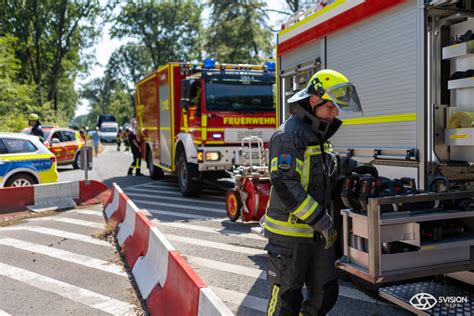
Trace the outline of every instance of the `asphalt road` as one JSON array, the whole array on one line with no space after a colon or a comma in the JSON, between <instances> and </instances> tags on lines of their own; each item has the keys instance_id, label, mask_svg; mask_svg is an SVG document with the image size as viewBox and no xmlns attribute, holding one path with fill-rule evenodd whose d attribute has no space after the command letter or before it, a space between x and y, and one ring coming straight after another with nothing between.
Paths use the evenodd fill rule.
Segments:
<instances>
[{"instance_id":1,"label":"asphalt road","mask_svg":"<svg viewBox=\"0 0 474 316\"><path fill-rule=\"evenodd\" d=\"M18 224L0 228L0 315L133 315L142 309L135 305L134 292L116 249L110 242L90 236L102 230L105 224L101 206L94 206L87 209L79 209L54 214L50 216L30 219Z\"/></svg>"},{"instance_id":2,"label":"asphalt road","mask_svg":"<svg viewBox=\"0 0 474 316\"><path fill-rule=\"evenodd\" d=\"M218 186L205 184L201 196L196 198L187 198L182 196L177 187L177 178L168 175L164 180L154 181L147 176L142 177L126 176L128 167L132 160L131 154L117 151L115 146L107 146L106 151L94 160L94 168L89 178L101 180L108 184L115 182L119 184L129 196L153 221L173 245L181 253L200 276L232 311L238 315L264 315L269 295L268 285L265 279L266 253L263 249L267 240L251 231L251 227L256 227L258 223L234 223L227 219L225 211L225 198L226 188L222 185ZM330 315L409 315L411 314L394 306L380 298L374 293L361 290L359 285L351 283L348 278L343 278L347 281L340 280L340 292L338 300ZM83 171L73 170L69 167L60 168L60 180L72 180L83 179ZM146 164L142 164L142 172L147 175Z\"/></svg>"}]
</instances>

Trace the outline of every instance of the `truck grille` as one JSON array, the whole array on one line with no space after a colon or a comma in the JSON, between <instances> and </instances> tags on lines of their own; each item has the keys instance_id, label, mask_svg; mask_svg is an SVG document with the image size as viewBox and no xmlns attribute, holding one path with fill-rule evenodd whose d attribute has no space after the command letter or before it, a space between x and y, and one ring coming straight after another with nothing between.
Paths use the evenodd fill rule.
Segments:
<instances>
[{"instance_id":1,"label":"truck grille","mask_svg":"<svg viewBox=\"0 0 474 316\"><path fill-rule=\"evenodd\" d=\"M225 142L240 142L243 138L251 136L257 136L263 139L264 142L268 142L274 131L274 128L248 129L228 128L224 130L224 138Z\"/></svg>"}]
</instances>

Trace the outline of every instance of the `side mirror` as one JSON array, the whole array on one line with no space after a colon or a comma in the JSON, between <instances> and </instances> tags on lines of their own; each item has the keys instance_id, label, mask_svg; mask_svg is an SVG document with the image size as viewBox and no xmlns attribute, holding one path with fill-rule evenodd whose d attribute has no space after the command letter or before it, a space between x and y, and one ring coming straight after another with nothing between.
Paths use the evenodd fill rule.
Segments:
<instances>
[{"instance_id":1,"label":"side mirror","mask_svg":"<svg viewBox=\"0 0 474 316\"><path fill-rule=\"evenodd\" d=\"M52 144L56 144L60 143L60 140L57 138L52 138L51 144L52 142Z\"/></svg>"}]
</instances>

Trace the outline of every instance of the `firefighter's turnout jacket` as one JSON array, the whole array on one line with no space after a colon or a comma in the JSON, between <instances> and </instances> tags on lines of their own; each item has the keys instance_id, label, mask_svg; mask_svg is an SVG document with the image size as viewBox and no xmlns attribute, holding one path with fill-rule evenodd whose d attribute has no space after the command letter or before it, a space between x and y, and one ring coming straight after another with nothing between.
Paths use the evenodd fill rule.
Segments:
<instances>
[{"instance_id":1,"label":"firefighter's turnout jacket","mask_svg":"<svg viewBox=\"0 0 474 316\"><path fill-rule=\"evenodd\" d=\"M265 233L267 237L286 241L294 239L298 242L313 242L314 232L312 226L324 215L330 203L332 191L339 175L338 159L334 153L332 144L328 141L343 123L336 118L331 123L320 120L296 104L294 114L279 127L270 140L269 151L271 163L269 167L272 184L271 194L265 217Z\"/></svg>"}]
</instances>

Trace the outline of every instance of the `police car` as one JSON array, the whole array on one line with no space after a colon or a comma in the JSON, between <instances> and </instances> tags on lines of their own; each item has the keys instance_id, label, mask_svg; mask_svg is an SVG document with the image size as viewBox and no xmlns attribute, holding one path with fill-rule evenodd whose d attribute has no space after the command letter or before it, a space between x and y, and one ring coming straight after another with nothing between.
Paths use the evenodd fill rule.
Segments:
<instances>
[{"instance_id":1,"label":"police car","mask_svg":"<svg viewBox=\"0 0 474 316\"><path fill-rule=\"evenodd\" d=\"M38 137L34 136L17 133L0 133L0 187L15 186L24 186L43 183L56 182L58 179L57 164L55 155L50 152L43 144Z\"/></svg>"}]
</instances>

